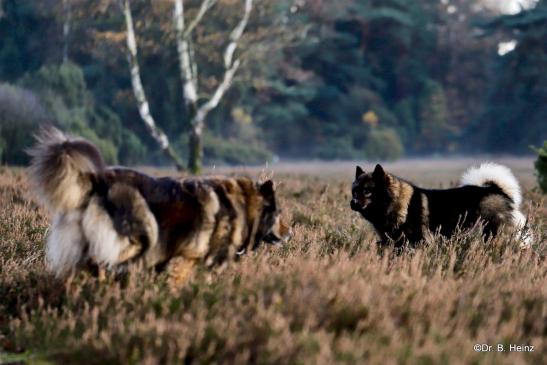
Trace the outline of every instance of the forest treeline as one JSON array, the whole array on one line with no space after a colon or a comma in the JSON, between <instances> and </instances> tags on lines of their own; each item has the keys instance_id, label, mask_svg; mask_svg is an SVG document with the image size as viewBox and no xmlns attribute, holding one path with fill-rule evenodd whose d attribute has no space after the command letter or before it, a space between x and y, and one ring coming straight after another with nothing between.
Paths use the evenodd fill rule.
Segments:
<instances>
[{"instance_id":1,"label":"forest treeline","mask_svg":"<svg viewBox=\"0 0 547 365\"><path fill-rule=\"evenodd\" d=\"M256 0L236 53L242 62L231 86L215 109L208 114L203 139L205 162L210 163L253 164L281 158L362 159L393 159L405 155L442 155L481 152L526 154L547 139L547 0L542 0L514 15L503 15L480 0ZM51 123L96 142L110 163L137 164L167 163L141 119L132 88L126 49L124 16L116 0L0 0L0 148L3 163L26 164L24 150L32 141L32 133L39 125ZM187 156L190 124L189 112L181 84L171 1L132 0L131 4L136 33L142 81L154 118L180 156ZM243 0L218 0L196 27L191 45L199 70L202 95L211 94L221 81L222 51L241 16ZM185 1L187 21L198 15L201 1Z\"/></svg>"}]
</instances>

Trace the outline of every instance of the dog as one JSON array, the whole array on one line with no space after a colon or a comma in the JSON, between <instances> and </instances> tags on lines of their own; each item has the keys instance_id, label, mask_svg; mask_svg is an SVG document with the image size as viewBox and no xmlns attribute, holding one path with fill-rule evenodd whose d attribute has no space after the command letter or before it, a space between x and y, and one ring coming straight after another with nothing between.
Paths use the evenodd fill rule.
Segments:
<instances>
[{"instance_id":1,"label":"dog","mask_svg":"<svg viewBox=\"0 0 547 365\"><path fill-rule=\"evenodd\" d=\"M385 171L379 163L372 172L365 172L360 166L356 166L355 179L352 185L352 198L350 204L351 209L359 213L373 225L380 239L378 243L382 245L392 244L396 247L401 247L406 242L415 247L421 241L432 233L437 232L446 237L452 237L458 228L470 228L481 220L484 224L484 236L493 238L504 229L518 230L521 247L530 247L532 238L525 233L526 219L519 209L522 199L520 186L508 167L492 163L484 163L477 167L471 167L462 175L459 187L448 189L433 190L420 188Z\"/></svg>"},{"instance_id":2,"label":"dog","mask_svg":"<svg viewBox=\"0 0 547 365\"><path fill-rule=\"evenodd\" d=\"M91 265L110 270L136 263L149 268L163 269L173 261L183 262L189 268L200 262L211 266L258 248L262 242L279 245L290 238L290 228L283 220L276 200L274 184L271 180L259 183L247 177L214 177L177 179L170 177L156 178L128 168L106 166L98 149L85 139L71 137L53 127L41 131L37 137L37 144L27 152L31 155L29 178L33 190L54 216L46 242L46 260L48 268L59 277Z\"/></svg>"}]
</instances>

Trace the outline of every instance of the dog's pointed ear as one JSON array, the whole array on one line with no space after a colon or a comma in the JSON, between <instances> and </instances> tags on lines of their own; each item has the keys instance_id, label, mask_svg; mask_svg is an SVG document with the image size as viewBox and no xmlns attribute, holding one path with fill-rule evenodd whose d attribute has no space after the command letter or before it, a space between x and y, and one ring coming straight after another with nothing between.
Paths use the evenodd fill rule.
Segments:
<instances>
[{"instance_id":1,"label":"dog's pointed ear","mask_svg":"<svg viewBox=\"0 0 547 365\"><path fill-rule=\"evenodd\" d=\"M360 166L356 166L355 179L356 179L364 173L364 171Z\"/></svg>"},{"instance_id":2,"label":"dog's pointed ear","mask_svg":"<svg viewBox=\"0 0 547 365\"><path fill-rule=\"evenodd\" d=\"M274 184L272 180L268 180L261 184L259 189L261 194L266 198L269 198L274 196L275 192Z\"/></svg>"},{"instance_id":3,"label":"dog's pointed ear","mask_svg":"<svg viewBox=\"0 0 547 365\"><path fill-rule=\"evenodd\" d=\"M386 176L385 172L383 168L380 164L377 164L375 168L373 173L373 177L378 179L383 178Z\"/></svg>"},{"instance_id":4,"label":"dog's pointed ear","mask_svg":"<svg viewBox=\"0 0 547 365\"><path fill-rule=\"evenodd\" d=\"M373 177L377 182L381 182L387 186L392 184L393 180L392 176L386 173L383 168L380 164L377 164L373 173Z\"/></svg>"}]
</instances>

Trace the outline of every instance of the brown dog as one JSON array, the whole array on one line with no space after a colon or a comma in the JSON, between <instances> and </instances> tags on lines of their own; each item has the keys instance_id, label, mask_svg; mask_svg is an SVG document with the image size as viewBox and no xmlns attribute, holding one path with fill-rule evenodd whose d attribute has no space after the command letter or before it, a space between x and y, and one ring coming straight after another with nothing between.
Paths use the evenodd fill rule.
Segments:
<instances>
[{"instance_id":1,"label":"brown dog","mask_svg":"<svg viewBox=\"0 0 547 365\"><path fill-rule=\"evenodd\" d=\"M90 261L104 268L112 269L131 262L139 262L148 267L162 268L173 258L184 261L191 267L200 262L211 265L220 263L250 249L255 249L263 242L278 244L289 238L290 228L282 222L276 199L273 182L257 183L246 177L217 177L176 179L168 177L155 178L131 169L106 166L97 148L85 139L72 138L55 129L49 129L40 134L37 145L30 151L32 161L29 171L32 185L54 216L46 248L47 264L56 275L61 276L84 266Z\"/></svg>"}]
</instances>

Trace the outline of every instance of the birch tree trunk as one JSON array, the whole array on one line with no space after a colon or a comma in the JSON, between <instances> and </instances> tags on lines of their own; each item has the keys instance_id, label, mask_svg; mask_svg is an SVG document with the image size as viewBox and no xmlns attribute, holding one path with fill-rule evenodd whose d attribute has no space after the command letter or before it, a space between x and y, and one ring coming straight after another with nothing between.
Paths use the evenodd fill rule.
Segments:
<instances>
[{"instance_id":1,"label":"birch tree trunk","mask_svg":"<svg viewBox=\"0 0 547 365\"><path fill-rule=\"evenodd\" d=\"M157 125L150 111L150 107L145 94L141 79L137 55L137 46L130 5L130 0L123 0L123 11L126 23L127 35L128 60L130 68L133 91L138 104L139 113L151 137L156 141L163 152L174 164L178 171L183 170L183 166L181 161L172 148L170 144L167 136Z\"/></svg>"},{"instance_id":2,"label":"birch tree trunk","mask_svg":"<svg viewBox=\"0 0 547 365\"><path fill-rule=\"evenodd\" d=\"M71 0L63 0L62 5L63 3L63 45L62 62L64 63L68 62L69 58L68 56L71 26L72 16L72 8L69 2ZM1 2L0 5L1 7Z\"/></svg>"},{"instance_id":3,"label":"birch tree trunk","mask_svg":"<svg viewBox=\"0 0 547 365\"><path fill-rule=\"evenodd\" d=\"M184 18L184 7L183 0L175 0L174 18L177 40L177 47L181 77L183 84L183 93L191 123L191 128L189 142L189 156L188 167L192 173L200 173L202 166L203 150L202 139L206 118L210 111L217 107L225 93L230 87L240 63L239 59L234 60L234 55L241 37L247 25L253 5L253 0L245 0L242 18L230 34L229 42L224 52L224 74L221 81L209 99L201 105L198 104L198 83L197 66L191 50L191 36L193 30L201 20L209 8L215 4L217 0L203 0L197 15L193 21L186 28Z\"/></svg>"}]
</instances>

